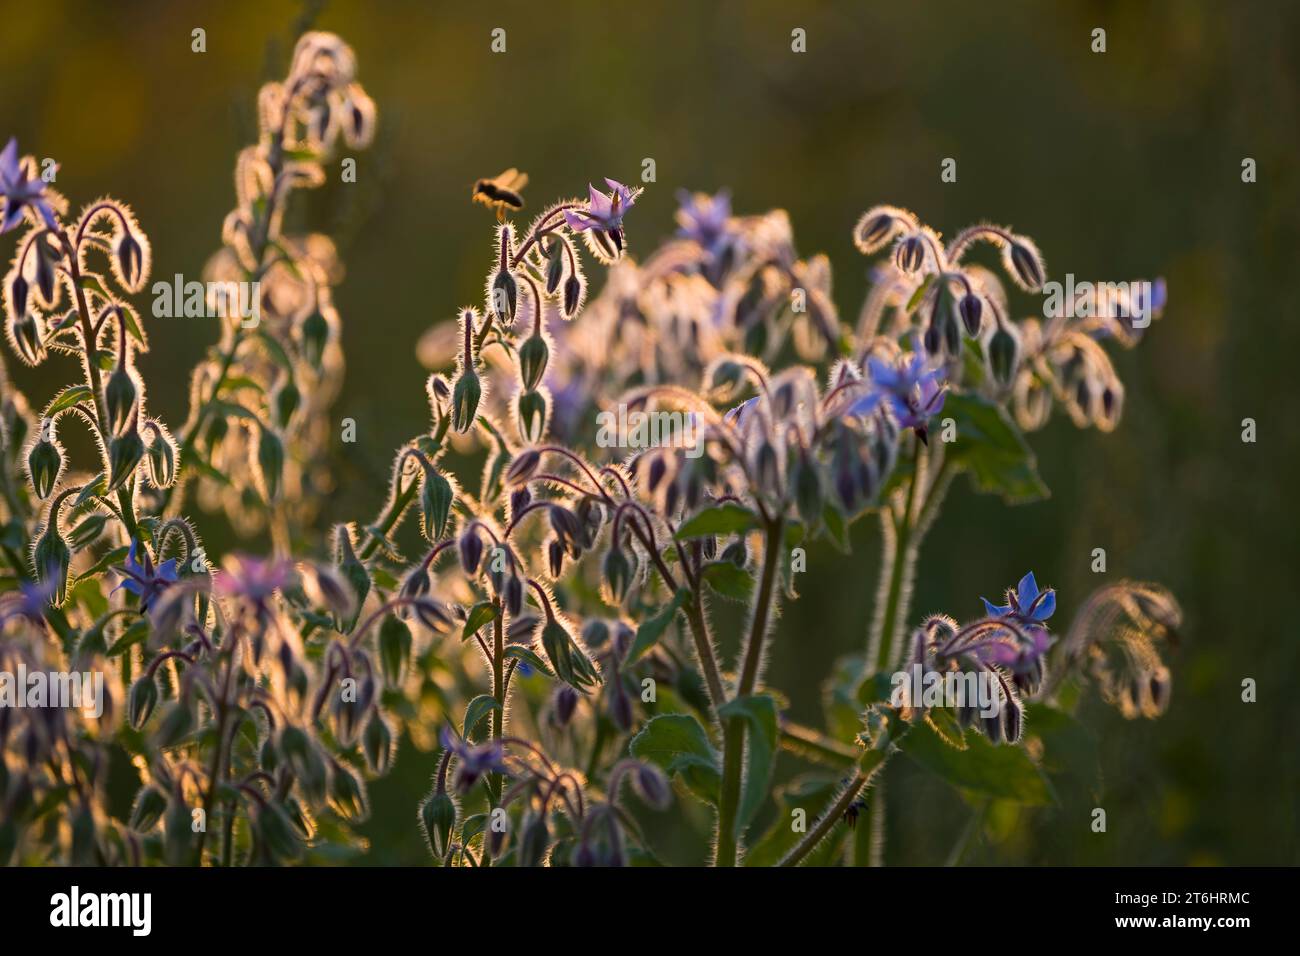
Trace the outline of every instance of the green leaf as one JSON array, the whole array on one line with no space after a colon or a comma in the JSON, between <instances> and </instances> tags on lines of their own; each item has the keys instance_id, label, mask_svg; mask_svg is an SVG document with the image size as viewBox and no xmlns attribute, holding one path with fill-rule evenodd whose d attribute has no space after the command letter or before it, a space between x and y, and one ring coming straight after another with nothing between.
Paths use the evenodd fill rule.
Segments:
<instances>
[{"instance_id":1,"label":"green leaf","mask_svg":"<svg viewBox=\"0 0 1300 956\"><path fill-rule=\"evenodd\" d=\"M738 601L747 602L752 594L755 582L752 574L730 561L715 561L704 566L700 574L711 588L724 597Z\"/></svg>"},{"instance_id":2,"label":"green leaf","mask_svg":"<svg viewBox=\"0 0 1300 956\"><path fill-rule=\"evenodd\" d=\"M504 656L508 659L515 659L548 676L552 676L552 671L549 665L535 652L528 647L521 645L513 645L506 648Z\"/></svg>"},{"instance_id":3,"label":"green leaf","mask_svg":"<svg viewBox=\"0 0 1300 956\"><path fill-rule=\"evenodd\" d=\"M74 509L84 503L91 498L105 494L106 488L103 473L99 473L86 484L74 500L73 505Z\"/></svg>"},{"instance_id":4,"label":"green leaf","mask_svg":"<svg viewBox=\"0 0 1300 956\"><path fill-rule=\"evenodd\" d=\"M952 418L956 425L956 439L949 447L948 460L952 465L970 472L975 487L982 492L999 494L1009 503L1025 503L1047 497L1049 493L1037 471L1035 458L1020 431L1001 407L975 395L950 393L946 399L942 415Z\"/></svg>"},{"instance_id":5,"label":"green leaf","mask_svg":"<svg viewBox=\"0 0 1300 956\"><path fill-rule=\"evenodd\" d=\"M657 765L671 775L680 775L682 781L689 791L702 800L716 806L720 787L720 759L699 722L693 716L678 714L666 714L652 718L630 743L630 752Z\"/></svg>"},{"instance_id":6,"label":"green leaf","mask_svg":"<svg viewBox=\"0 0 1300 956\"><path fill-rule=\"evenodd\" d=\"M748 724L746 774L742 784L741 798L734 823L734 835L740 838L768 796L778 738L778 719L776 701L766 694L734 698L718 709L719 718L730 720L737 717Z\"/></svg>"},{"instance_id":7,"label":"green leaf","mask_svg":"<svg viewBox=\"0 0 1300 956\"><path fill-rule=\"evenodd\" d=\"M491 694L482 694L477 696L471 701L466 710L463 726L463 736L468 740L476 727L490 712L502 710L502 706Z\"/></svg>"},{"instance_id":8,"label":"green leaf","mask_svg":"<svg viewBox=\"0 0 1300 956\"><path fill-rule=\"evenodd\" d=\"M1046 777L1021 746L1008 744L994 745L978 732L971 730L965 734L966 749L958 750L942 739L928 723L916 722L906 736L898 741L899 748L918 764L960 789L1030 805L1045 805L1053 803L1055 798Z\"/></svg>"},{"instance_id":9,"label":"green leaf","mask_svg":"<svg viewBox=\"0 0 1300 956\"><path fill-rule=\"evenodd\" d=\"M93 399L93 391L87 385L74 385L60 391L47 407L43 417L49 417L82 401Z\"/></svg>"},{"instance_id":10,"label":"green leaf","mask_svg":"<svg viewBox=\"0 0 1300 956\"><path fill-rule=\"evenodd\" d=\"M846 554L850 553L850 542L848 534L847 525L843 516L833 504L827 503L823 509L822 522L825 533L839 552Z\"/></svg>"},{"instance_id":11,"label":"green leaf","mask_svg":"<svg viewBox=\"0 0 1300 956\"><path fill-rule=\"evenodd\" d=\"M910 313L916 309L934 281L936 277L936 273L930 273L916 289L905 306L905 312Z\"/></svg>"},{"instance_id":12,"label":"green leaf","mask_svg":"<svg viewBox=\"0 0 1300 956\"><path fill-rule=\"evenodd\" d=\"M713 535L738 534L751 530L759 525L758 516L751 510L733 502L725 502L705 509L691 518L679 528L675 536L676 540L685 540Z\"/></svg>"},{"instance_id":13,"label":"green leaf","mask_svg":"<svg viewBox=\"0 0 1300 956\"><path fill-rule=\"evenodd\" d=\"M473 636L480 629L497 618L500 612L498 607L492 602L483 601L475 604L469 613L463 629L462 640L466 640Z\"/></svg>"},{"instance_id":14,"label":"green leaf","mask_svg":"<svg viewBox=\"0 0 1300 956\"><path fill-rule=\"evenodd\" d=\"M643 620L638 629L636 637L625 658L625 666L632 663L659 641L671 623L676 613L691 597L688 589L682 588L675 593L669 604L652 616Z\"/></svg>"},{"instance_id":15,"label":"green leaf","mask_svg":"<svg viewBox=\"0 0 1300 956\"><path fill-rule=\"evenodd\" d=\"M117 639L107 652L107 657L116 657L124 653L131 647L144 641L149 631L148 623L145 619L140 619L130 625Z\"/></svg>"}]
</instances>

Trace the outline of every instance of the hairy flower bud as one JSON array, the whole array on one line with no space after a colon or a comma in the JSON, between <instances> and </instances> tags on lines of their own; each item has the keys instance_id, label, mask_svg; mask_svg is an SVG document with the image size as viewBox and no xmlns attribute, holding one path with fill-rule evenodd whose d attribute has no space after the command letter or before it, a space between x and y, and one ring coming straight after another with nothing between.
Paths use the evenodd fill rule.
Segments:
<instances>
[{"instance_id":1,"label":"hairy flower bud","mask_svg":"<svg viewBox=\"0 0 1300 956\"><path fill-rule=\"evenodd\" d=\"M55 606L62 604L66 597L67 580L71 557L70 548L58 531L58 523L56 515L50 519L48 527L37 541L32 554L32 561L38 580L44 583L54 581L54 593L51 600Z\"/></svg>"},{"instance_id":2,"label":"hairy flower bud","mask_svg":"<svg viewBox=\"0 0 1300 956\"><path fill-rule=\"evenodd\" d=\"M1045 272L1042 257L1034 243L1025 237L1016 237L1004 248L1004 265L1016 281L1028 292L1037 292L1041 290L1045 281Z\"/></svg>"},{"instance_id":3,"label":"hairy flower bud","mask_svg":"<svg viewBox=\"0 0 1300 956\"><path fill-rule=\"evenodd\" d=\"M130 827L138 833L145 833L153 829L167 808L167 799L165 794L155 786L145 784L138 792L133 805L130 817Z\"/></svg>"},{"instance_id":4,"label":"hairy flower bud","mask_svg":"<svg viewBox=\"0 0 1300 956\"><path fill-rule=\"evenodd\" d=\"M977 337L982 329L982 303L979 297L972 292L967 292L959 301L958 308L963 325L968 336Z\"/></svg>"},{"instance_id":5,"label":"hairy flower bud","mask_svg":"<svg viewBox=\"0 0 1300 956\"><path fill-rule=\"evenodd\" d=\"M424 469L421 497L421 514L425 533L430 541L436 541L444 534L454 497L454 493L451 484L437 469L430 465Z\"/></svg>"},{"instance_id":6,"label":"hairy flower bud","mask_svg":"<svg viewBox=\"0 0 1300 956\"><path fill-rule=\"evenodd\" d=\"M579 309L583 294L583 282L577 275L570 275L564 284L562 309L565 318L573 318Z\"/></svg>"},{"instance_id":7,"label":"hairy flower bud","mask_svg":"<svg viewBox=\"0 0 1300 956\"><path fill-rule=\"evenodd\" d=\"M532 443L540 440L545 431L547 412L547 403L543 395L537 391L525 391L518 398L518 415L520 436L526 442Z\"/></svg>"},{"instance_id":8,"label":"hairy flower bud","mask_svg":"<svg viewBox=\"0 0 1300 956\"><path fill-rule=\"evenodd\" d=\"M177 471L176 466L178 453L173 439L158 423L150 423L148 430L151 440L147 447L147 459L150 482L157 488L168 488L174 483Z\"/></svg>"},{"instance_id":9,"label":"hairy flower bud","mask_svg":"<svg viewBox=\"0 0 1300 956\"><path fill-rule=\"evenodd\" d=\"M470 430L475 420L482 392L479 377L472 368L467 368L458 376L453 389L453 410L452 427L459 433L464 433Z\"/></svg>"},{"instance_id":10,"label":"hairy flower bud","mask_svg":"<svg viewBox=\"0 0 1300 956\"><path fill-rule=\"evenodd\" d=\"M478 571L484 548L482 539L477 529L471 526L463 531L458 540L458 551L462 569L467 576L474 576Z\"/></svg>"},{"instance_id":11,"label":"hairy flower bud","mask_svg":"<svg viewBox=\"0 0 1300 956\"><path fill-rule=\"evenodd\" d=\"M524 389L528 391L534 391L541 382L548 364L549 350L545 339L539 334L534 334L525 339L519 349L519 363L521 379Z\"/></svg>"},{"instance_id":12,"label":"hairy flower bud","mask_svg":"<svg viewBox=\"0 0 1300 956\"><path fill-rule=\"evenodd\" d=\"M155 678L147 674L142 676L133 683L130 690L128 700L128 720L133 729L140 730L153 712L158 702L159 696L159 691Z\"/></svg>"},{"instance_id":13,"label":"hairy flower bud","mask_svg":"<svg viewBox=\"0 0 1300 956\"><path fill-rule=\"evenodd\" d=\"M379 633L378 642L380 661L385 683L389 688L396 687L401 683L410 661L412 646L412 637L409 629L405 623L394 615L388 615L382 622Z\"/></svg>"},{"instance_id":14,"label":"hairy flower bud","mask_svg":"<svg viewBox=\"0 0 1300 956\"><path fill-rule=\"evenodd\" d=\"M632 577L632 565L627 556L622 549L616 545L611 547L605 557L602 570L604 582L608 589L609 595L614 604L621 605L625 599Z\"/></svg>"},{"instance_id":15,"label":"hairy flower bud","mask_svg":"<svg viewBox=\"0 0 1300 956\"><path fill-rule=\"evenodd\" d=\"M420 808L420 820L430 851L435 859L441 860L446 857L450 844L450 837L456 821L457 812L455 804L450 795L445 792L431 794Z\"/></svg>"},{"instance_id":16,"label":"hairy flower bud","mask_svg":"<svg viewBox=\"0 0 1300 956\"><path fill-rule=\"evenodd\" d=\"M638 764L632 776L632 781L638 794L645 803L656 810L665 810L671 801L671 790L666 777L657 767L643 762Z\"/></svg>"},{"instance_id":17,"label":"hairy flower bud","mask_svg":"<svg viewBox=\"0 0 1300 956\"><path fill-rule=\"evenodd\" d=\"M575 712L580 696L574 688L567 684L561 682L556 688L552 699L554 719L556 725L562 728L569 724Z\"/></svg>"},{"instance_id":18,"label":"hairy flower bud","mask_svg":"<svg viewBox=\"0 0 1300 956\"><path fill-rule=\"evenodd\" d=\"M41 332L35 315L30 312L16 314L10 326L11 340L20 358L28 365L37 365L45 358L45 350L41 337Z\"/></svg>"},{"instance_id":19,"label":"hairy flower bud","mask_svg":"<svg viewBox=\"0 0 1300 956\"><path fill-rule=\"evenodd\" d=\"M495 318L505 326L513 323L517 308L518 290L518 283L512 273L502 268L496 274L493 280L489 305Z\"/></svg>"},{"instance_id":20,"label":"hairy flower bud","mask_svg":"<svg viewBox=\"0 0 1300 956\"><path fill-rule=\"evenodd\" d=\"M549 848L550 836L546 816L540 813L531 815L524 821L518 852L518 858L520 866L535 867L541 865Z\"/></svg>"},{"instance_id":21,"label":"hairy flower bud","mask_svg":"<svg viewBox=\"0 0 1300 956\"><path fill-rule=\"evenodd\" d=\"M988 342L988 355L990 368L996 381L1003 385L1009 384L1015 371L1018 354L1018 343L1014 335L1003 326L999 326Z\"/></svg>"},{"instance_id":22,"label":"hairy flower bud","mask_svg":"<svg viewBox=\"0 0 1300 956\"><path fill-rule=\"evenodd\" d=\"M46 436L51 429L46 429L39 440L34 443L28 455L27 463L29 475L36 498L43 500L51 494L63 469L64 461L60 448Z\"/></svg>"},{"instance_id":23,"label":"hairy flower bud","mask_svg":"<svg viewBox=\"0 0 1300 956\"><path fill-rule=\"evenodd\" d=\"M920 235L914 234L901 239L895 249L895 263L900 270L909 274L917 272L924 265L925 253L925 243Z\"/></svg>"},{"instance_id":24,"label":"hairy flower bud","mask_svg":"<svg viewBox=\"0 0 1300 956\"><path fill-rule=\"evenodd\" d=\"M362 734L362 745L367 765L372 772L378 775L385 775L391 763L393 735L387 724L376 710L371 716Z\"/></svg>"}]
</instances>

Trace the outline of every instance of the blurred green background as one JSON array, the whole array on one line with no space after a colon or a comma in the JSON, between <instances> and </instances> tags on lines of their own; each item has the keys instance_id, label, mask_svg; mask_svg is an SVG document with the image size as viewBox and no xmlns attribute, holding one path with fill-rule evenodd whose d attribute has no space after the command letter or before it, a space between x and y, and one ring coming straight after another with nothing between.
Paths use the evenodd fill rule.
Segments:
<instances>
[{"instance_id":1,"label":"blurred green background","mask_svg":"<svg viewBox=\"0 0 1300 956\"><path fill-rule=\"evenodd\" d=\"M378 144L360 157L356 186L331 185L298 205L295 221L338 234L349 275L337 293L349 369L337 415L357 420L359 443L338 450L338 488L320 523L373 515L393 448L423 426L428 411L413 347L422 332L480 296L490 253L489 217L466 201L473 179L515 165L531 174L530 209L606 176L634 182L646 156L657 160L657 178L629 220L632 254L644 253L673 230L674 190L731 188L738 213L786 207L802 254L827 251L836 266L835 300L852 317L866 286L866 266L850 245L850 226L870 204L902 204L947 234L982 218L1010 224L1036 238L1053 276L1117 280L1165 275L1170 305L1138 351L1117 358L1128 393L1125 418L1112 436L1076 431L1060 413L1033 441L1052 499L1012 510L959 484L922 554L913 616L940 610L965 618L1028 568L1058 590L1064 619L1103 578L1089 571L1092 548L1107 549L1109 576L1162 581L1183 601L1187 620L1169 713L1158 722L1126 721L1094 700L1083 713L1101 742L1102 796L1063 791L1059 807L994 815L968 863L1296 864L1300 711L1290 681L1300 678L1300 640L1285 608L1294 597L1300 522L1292 505L1300 456L1293 387L1300 342L1295 274L1300 241L1300 16L1296 5L1260 2L728 2L438 4L331 2L314 21L351 42L381 117ZM108 191L132 204L154 244L154 278L198 274L232 205L232 156L253 137L253 100L260 81L282 73L301 7L286 0L231 0L217 4L5 2L0 22L0 134L62 164L57 185L78 205ZM819 684L833 660L864 643L878 560L875 522L855 528L853 557L815 549L798 603L785 611L770 673L802 721L819 721ZM969 814L955 793L903 763L890 781L890 863L941 863ZM424 862L414 807L428 785L429 759L405 748L393 777L374 786L370 863ZM140 361L153 410L175 425L184 420L188 372L217 334L204 320L160 320L149 329L153 350ZM34 374L6 359L18 383L40 402L55 388L46 367ZM217 554L236 544L213 518L204 533ZM940 183L941 158L957 158L958 183ZM1109 833L1092 834L1089 811L1107 808ZM508 53L489 52L489 32L506 28ZM1241 183L1242 158L1258 161L1258 183ZM792 28L807 30L807 54L790 52ZM1089 51L1093 28L1107 29L1107 53ZM207 30L207 53L190 52L192 28ZM1241 703L1241 680L1258 682L1258 703ZM1241 442L1244 417L1258 421L1258 443Z\"/></svg>"}]
</instances>

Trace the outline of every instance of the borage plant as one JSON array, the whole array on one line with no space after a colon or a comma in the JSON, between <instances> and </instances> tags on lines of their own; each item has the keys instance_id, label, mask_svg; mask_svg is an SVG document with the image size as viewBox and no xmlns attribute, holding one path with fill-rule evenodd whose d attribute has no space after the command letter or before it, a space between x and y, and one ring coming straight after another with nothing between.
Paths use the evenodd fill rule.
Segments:
<instances>
[{"instance_id":1,"label":"borage plant","mask_svg":"<svg viewBox=\"0 0 1300 956\"><path fill-rule=\"evenodd\" d=\"M728 196L683 196L679 234L639 265L628 256L624 221L640 193L612 179L520 226L500 200L483 303L421 348L429 363L455 362L427 379L431 425L396 451L387 498L373 523L333 528L330 557L295 553L289 530L312 516L342 360L329 289L339 270L324 236L286 237L279 228L291 190L317 184L337 138L364 146L375 125L350 49L319 32L300 41L287 79L260 93L261 140L237 161L238 202L208 272L209 288L256 287L257 321L227 312L219 345L193 376L191 413L178 438L147 412L133 357L148 344L128 297L148 283L149 242L124 205L103 199L65 226L65 206L12 144L0 158L6 228L29 224L5 284L8 340L24 362L62 353L80 358L82 374L35 415L5 381L3 666L105 674L107 707L97 716L54 704L0 710L4 760L0 857L103 862L237 863L336 858L360 844L351 825L367 813L366 779L389 770L400 737L438 755L431 790L416 814L433 858L451 866L653 863L675 789L687 831L703 807L712 817L712 861L719 865L878 860L883 830L881 772L899 751L980 798L1039 803L1050 793L1045 759L1089 679L1127 716L1155 716L1169 703L1170 677L1157 648L1179 626L1179 606L1157 586L1121 582L1087 596L1062 640L1051 632L1058 597L1030 574L971 619L911 618L910 599L919 549L957 473L1014 502L1045 494L1022 432L1043 426L1057 404L1079 425L1116 426L1124 393L1102 343L1133 345L1164 302L1160 285L1127 285L1095 306L1015 322L1003 281L967 256L990 242L1018 290L1041 292L1047 272L1031 240L992 225L969 228L948 243L906 211L882 206L862 216L853 238L865 255L891 249L852 328L838 318L826 257L800 258L784 213L735 217ZM815 540L847 549L850 524L877 513L885 552L865 653L840 661L826 685L824 730L794 724L764 674L769 641ZM211 571L195 525L179 513L190 478L203 505L222 508L241 532L271 528L272 556L231 556ZM735 667L724 667L714 643L719 600L749 608ZM74 470L54 428L69 415L83 422L101 448L97 466ZM129 814L110 806L108 768L126 756L141 785ZM776 762L782 753L826 768L772 793ZM610 269L603 291L588 303L584 257ZM410 560L407 518L418 517L422 553ZM111 280L89 269L93 251L108 256Z\"/></svg>"}]
</instances>

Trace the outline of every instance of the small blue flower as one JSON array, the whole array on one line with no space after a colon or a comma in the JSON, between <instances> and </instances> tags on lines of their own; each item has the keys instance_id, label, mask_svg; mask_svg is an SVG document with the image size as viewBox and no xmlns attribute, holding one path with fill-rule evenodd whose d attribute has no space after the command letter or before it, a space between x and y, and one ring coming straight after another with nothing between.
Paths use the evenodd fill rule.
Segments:
<instances>
[{"instance_id":1,"label":"small blue flower","mask_svg":"<svg viewBox=\"0 0 1300 956\"><path fill-rule=\"evenodd\" d=\"M22 618L37 626L43 622L45 610L49 607L57 587L58 575L51 571L39 582L21 581L17 592L9 592L0 602L0 625L12 619Z\"/></svg>"},{"instance_id":2,"label":"small blue flower","mask_svg":"<svg viewBox=\"0 0 1300 956\"><path fill-rule=\"evenodd\" d=\"M927 368L928 360L920 349L902 355L893 363L872 356L867 361L871 389L848 408L847 414L859 416L870 415L882 402L889 407L900 427L914 429L924 442L926 436L928 420L943 408L947 385L941 382L942 368Z\"/></svg>"},{"instance_id":3,"label":"small blue flower","mask_svg":"<svg viewBox=\"0 0 1300 956\"><path fill-rule=\"evenodd\" d=\"M155 567L147 549L140 547L138 540L133 540L126 562L117 569L125 577L114 591L124 588L129 592L139 597L141 611L147 611L152 601L157 597L170 585L178 580L178 562L176 558L172 558Z\"/></svg>"},{"instance_id":4,"label":"small blue flower","mask_svg":"<svg viewBox=\"0 0 1300 956\"><path fill-rule=\"evenodd\" d=\"M1050 588L1040 591L1033 573L1029 572L1020 581L1015 590L1008 589L1006 595L1009 604L1000 606L994 605L985 598L981 598L990 617L1014 617L1026 622L1039 623L1046 621L1054 614L1056 606L1056 596L1054 590Z\"/></svg>"}]
</instances>

